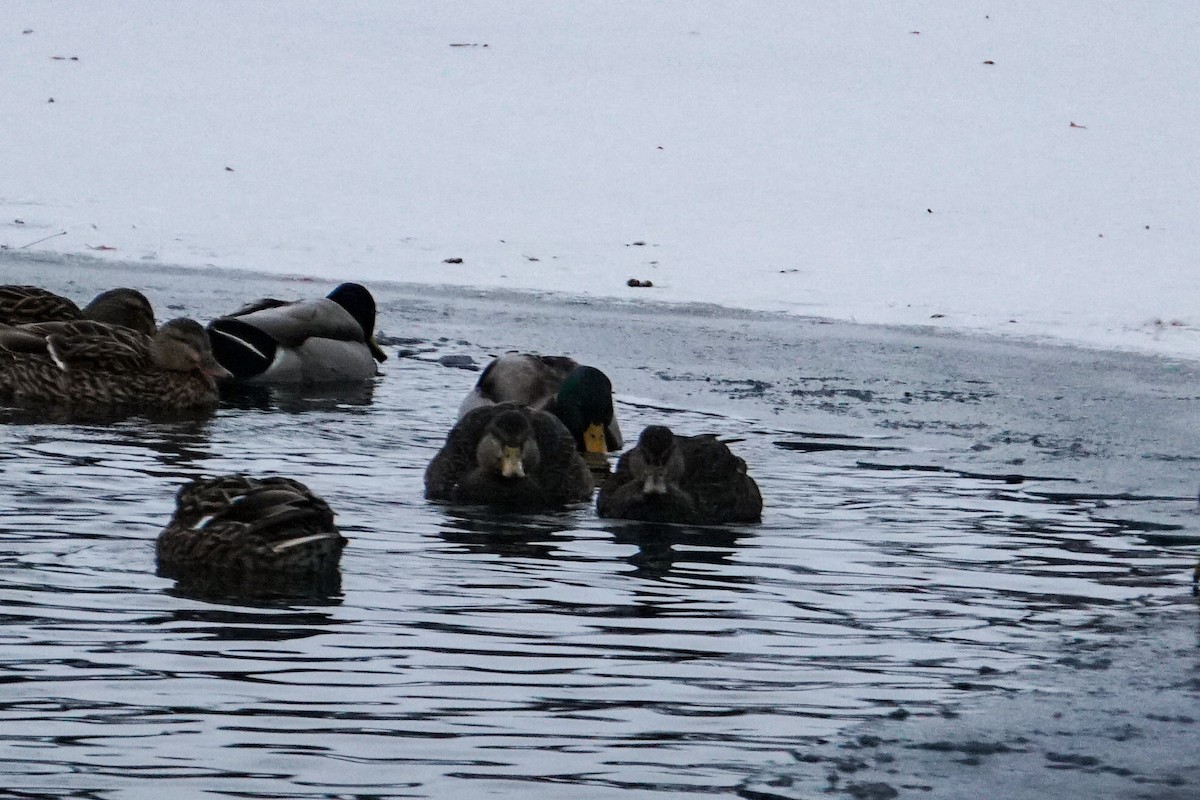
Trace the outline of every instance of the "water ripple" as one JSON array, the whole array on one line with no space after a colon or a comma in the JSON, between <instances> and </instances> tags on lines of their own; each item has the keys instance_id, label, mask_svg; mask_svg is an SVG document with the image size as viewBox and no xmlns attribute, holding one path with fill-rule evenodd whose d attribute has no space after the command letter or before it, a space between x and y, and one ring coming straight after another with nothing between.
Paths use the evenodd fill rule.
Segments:
<instances>
[{"instance_id":1,"label":"water ripple","mask_svg":"<svg viewBox=\"0 0 1200 800\"><path fill-rule=\"evenodd\" d=\"M934 707L967 680L1004 690L1019 667L1055 658L1054 641L1065 630L1101 638L1095 621L1107 606L1175 602L1178 560L1146 547L1135 528L1091 515L1094 503L1038 497L1036 485L946 472L880 468L856 462L856 450L777 446L793 434L753 420L671 408L671 425L684 432L724 431L758 477L767 505L762 525L737 528L658 527L599 520L585 505L528 518L431 505L421 499L423 467L439 445L471 373L411 360L362 393L256 392L230 397L215 418L202 423L126 421L108 425L10 424L0 462L0 605L2 762L10 790L32 796L138 797L161 790L246 797L512 795L592 797L727 794L768 759L784 759L799 737L831 733L853 718ZM175 488L191 477L228 471L291 475L328 499L351 543L342 559L342 588L317 601L260 602L189 595L154 574L153 540L171 513ZM627 432L662 418L663 407L637 401L620 407Z\"/></svg>"}]
</instances>

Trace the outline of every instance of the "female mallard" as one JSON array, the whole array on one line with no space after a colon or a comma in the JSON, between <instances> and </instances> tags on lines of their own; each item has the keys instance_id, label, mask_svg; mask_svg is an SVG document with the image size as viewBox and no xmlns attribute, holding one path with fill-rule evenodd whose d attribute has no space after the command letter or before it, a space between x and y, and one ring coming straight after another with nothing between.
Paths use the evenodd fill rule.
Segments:
<instances>
[{"instance_id":1,"label":"female mallard","mask_svg":"<svg viewBox=\"0 0 1200 800\"><path fill-rule=\"evenodd\" d=\"M19 325L44 322L90 320L128 327L149 336L156 332L153 310L148 299L141 292L127 288L118 288L101 293L81 310L72 300L39 287L23 285L2 285L0 289L0 324Z\"/></svg>"},{"instance_id":2,"label":"female mallard","mask_svg":"<svg viewBox=\"0 0 1200 800\"><path fill-rule=\"evenodd\" d=\"M374 298L364 286L344 282L324 298L288 302L271 299L257 301L209 324L208 331L216 359L236 380L254 383L330 383L368 380L376 376L376 363L388 358L374 340L376 309Z\"/></svg>"},{"instance_id":3,"label":"female mallard","mask_svg":"<svg viewBox=\"0 0 1200 800\"><path fill-rule=\"evenodd\" d=\"M204 329L194 321L182 318L169 321L152 338L126 327L90 321L52 322L18 326L0 326L0 401L27 408L78 411L89 409L112 411L189 412L209 410L217 405L218 395L214 377L224 372L213 358Z\"/></svg>"},{"instance_id":4,"label":"female mallard","mask_svg":"<svg viewBox=\"0 0 1200 800\"><path fill-rule=\"evenodd\" d=\"M460 418L473 409L501 402L513 402L539 410L548 411L560 419L570 432L580 452L603 454L621 449L623 441L614 411L611 380L601 371L593 367L580 365L568 357L513 352L505 354L493 360L484 370L475 386L460 405L459 414Z\"/></svg>"},{"instance_id":5,"label":"female mallard","mask_svg":"<svg viewBox=\"0 0 1200 800\"><path fill-rule=\"evenodd\" d=\"M334 515L329 506L301 483L284 477L252 478L241 474L195 479L181 487L177 493L176 509L168 526L158 535L156 551L159 576L175 578L218 578L235 581L272 577L323 578L335 572L346 540L334 525Z\"/></svg>"},{"instance_id":6,"label":"female mallard","mask_svg":"<svg viewBox=\"0 0 1200 800\"><path fill-rule=\"evenodd\" d=\"M445 444L428 466L425 475L426 497L432 500L485 504L512 509L537 510L590 499L593 487L590 471L575 447L571 434L555 416L514 403L503 403L479 408L467 413L448 434Z\"/></svg>"},{"instance_id":7,"label":"female mallard","mask_svg":"<svg viewBox=\"0 0 1200 800\"><path fill-rule=\"evenodd\" d=\"M712 435L676 436L668 427L655 425L645 428L636 447L622 456L614 473L601 488L597 500L597 509L600 516L659 522L714 524L730 522L756 522L761 519L762 499L756 483L747 473L745 463Z\"/></svg>"}]
</instances>

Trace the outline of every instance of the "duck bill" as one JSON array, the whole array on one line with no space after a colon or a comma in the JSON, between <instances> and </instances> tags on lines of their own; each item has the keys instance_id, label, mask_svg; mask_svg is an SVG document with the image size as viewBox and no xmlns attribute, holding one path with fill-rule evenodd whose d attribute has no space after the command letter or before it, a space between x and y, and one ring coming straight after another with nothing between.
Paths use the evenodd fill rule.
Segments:
<instances>
[{"instance_id":1,"label":"duck bill","mask_svg":"<svg viewBox=\"0 0 1200 800\"><path fill-rule=\"evenodd\" d=\"M665 475L661 468L656 468L649 471L645 478L643 486L643 494L648 496L657 495L665 495L668 493Z\"/></svg>"},{"instance_id":2,"label":"duck bill","mask_svg":"<svg viewBox=\"0 0 1200 800\"><path fill-rule=\"evenodd\" d=\"M607 454L608 450L604 427L601 424L593 423L583 432L583 441L585 452L596 454Z\"/></svg>"},{"instance_id":3,"label":"duck bill","mask_svg":"<svg viewBox=\"0 0 1200 800\"><path fill-rule=\"evenodd\" d=\"M510 447L505 447L502 452L500 464L500 473L503 478L525 478L525 473L523 463L521 457L521 452L518 448Z\"/></svg>"},{"instance_id":4,"label":"duck bill","mask_svg":"<svg viewBox=\"0 0 1200 800\"><path fill-rule=\"evenodd\" d=\"M210 356L201 360L200 367L200 371L204 374L216 380L228 380L234 377L233 373Z\"/></svg>"},{"instance_id":5,"label":"duck bill","mask_svg":"<svg viewBox=\"0 0 1200 800\"><path fill-rule=\"evenodd\" d=\"M373 335L368 339L367 344L372 356L377 362L381 363L387 360L388 356L382 349L376 341Z\"/></svg>"}]
</instances>

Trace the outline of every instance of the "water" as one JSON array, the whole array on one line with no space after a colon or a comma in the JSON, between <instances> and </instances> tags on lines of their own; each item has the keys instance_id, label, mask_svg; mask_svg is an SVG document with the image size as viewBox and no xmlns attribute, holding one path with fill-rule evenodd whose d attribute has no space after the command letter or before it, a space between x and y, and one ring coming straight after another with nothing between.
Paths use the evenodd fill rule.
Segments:
<instances>
[{"instance_id":1,"label":"water","mask_svg":"<svg viewBox=\"0 0 1200 800\"><path fill-rule=\"evenodd\" d=\"M767 502L762 525L724 529L658 528L600 520L586 507L526 518L483 515L424 502L421 478L474 374L406 358L365 391L241 396L206 421L95 425L13 424L0 428L0 757L8 791L23 797L158 798L169 779L171 796L272 797L636 797L729 796L765 763L787 760L797 741L900 708L925 713L973 686L1018 687L1021 667L1053 658L1061 635L1102 636L1100 621L1112 610L1179 603L1181 554L1147 546L1136 529L1093 517L1094 502L1047 499L1022 485L939 472L867 468L850 452L802 452L777 445L798 438L752 404L741 417L625 401L618 408L630 439L647 423L665 421L684 433L721 430L750 465ZM303 602L252 602L183 596L154 573L153 541L172 512L174 490L189 477L235 471L289 475L305 482L331 504L350 543L342 558L342 593Z\"/></svg>"}]
</instances>

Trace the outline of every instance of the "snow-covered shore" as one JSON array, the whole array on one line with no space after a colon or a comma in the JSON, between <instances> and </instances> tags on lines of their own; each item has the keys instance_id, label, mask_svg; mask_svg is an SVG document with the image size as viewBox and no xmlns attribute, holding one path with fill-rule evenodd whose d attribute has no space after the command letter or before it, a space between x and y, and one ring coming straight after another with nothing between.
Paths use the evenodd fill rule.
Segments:
<instances>
[{"instance_id":1,"label":"snow-covered shore","mask_svg":"<svg viewBox=\"0 0 1200 800\"><path fill-rule=\"evenodd\" d=\"M622 2L555 4L261 2L6 2L0 12L0 97L6 146L0 149L0 244L161 265L216 266L312 276L522 288L720 304L876 323L927 324L1199 357L1200 336L1196 282L1200 185L1192 173L1200 63L1194 44L1200 18L1191 3L760 3L736 5ZM627 279L651 280L654 288L628 288Z\"/></svg>"}]
</instances>

